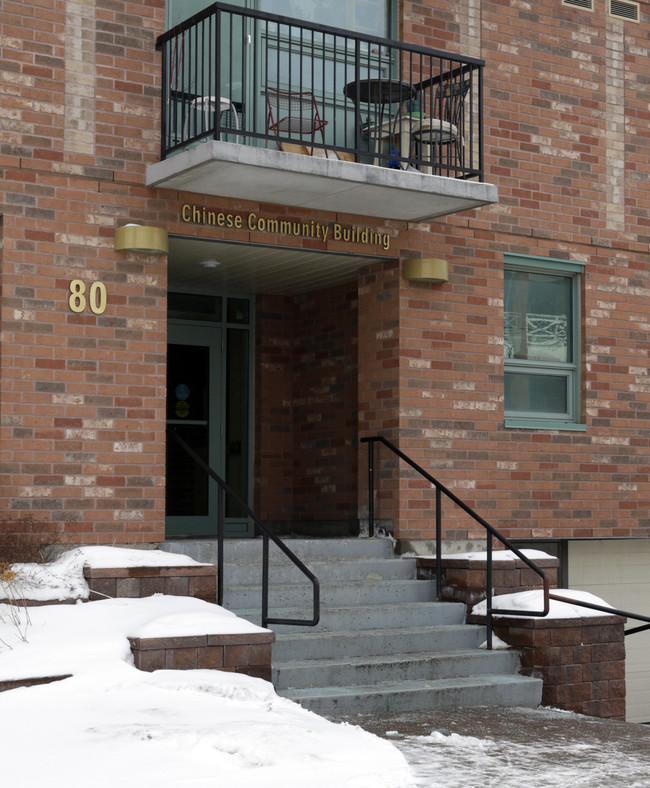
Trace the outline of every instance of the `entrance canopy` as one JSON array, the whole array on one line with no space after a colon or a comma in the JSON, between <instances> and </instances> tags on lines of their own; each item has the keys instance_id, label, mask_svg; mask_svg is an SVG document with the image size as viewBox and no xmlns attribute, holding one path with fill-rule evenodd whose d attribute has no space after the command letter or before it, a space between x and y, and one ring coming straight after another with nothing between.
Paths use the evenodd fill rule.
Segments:
<instances>
[{"instance_id":1,"label":"entrance canopy","mask_svg":"<svg viewBox=\"0 0 650 788\"><path fill-rule=\"evenodd\" d=\"M180 288L187 290L245 294L278 294L293 295L326 288L354 280L360 269L379 261L391 262L394 258L360 254L347 254L243 243L232 243L173 236L169 240L169 289Z\"/></svg>"}]
</instances>

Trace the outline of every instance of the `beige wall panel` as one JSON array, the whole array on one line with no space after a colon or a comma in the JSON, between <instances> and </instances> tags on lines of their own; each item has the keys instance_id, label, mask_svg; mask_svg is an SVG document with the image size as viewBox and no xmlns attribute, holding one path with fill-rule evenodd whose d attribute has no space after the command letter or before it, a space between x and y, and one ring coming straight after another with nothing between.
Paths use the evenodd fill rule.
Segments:
<instances>
[{"instance_id":1,"label":"beige wall panel","mask_svg":"<svg viewBox=\"0 0 650 788\"><path fill-rule=\"evenodd\" d=\"M569 588L588 591L602 598L609 604L619 609L650 616L650 540L605 540L573 541L569 543L568 558ZM628 722L650 722L650 635L650 631L626 637L626 681L627 699L626 710ZM629 620L626 628L630 628L641 623Z\"/></svg>"}]
</instances>

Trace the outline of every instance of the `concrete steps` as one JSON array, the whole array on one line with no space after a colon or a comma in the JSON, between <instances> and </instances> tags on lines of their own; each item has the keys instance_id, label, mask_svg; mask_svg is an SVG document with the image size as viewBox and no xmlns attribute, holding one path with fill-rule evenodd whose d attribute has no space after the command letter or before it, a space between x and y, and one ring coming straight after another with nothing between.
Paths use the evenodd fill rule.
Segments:
<instances>
[{"instance_id":1,"label":"concrete steps","mask_svg":"<svg viewBox=\"0 0 650 788\"><path fill-rule=\"evenodd\" d=\"M515 652L507 651L495 652L492 659L486 660L484 654L474 650L458 650L454 651L453 661L448 658L448 653L412 652L375 655L342 656L326 658L316 657L299 660L278 660L274 672L274 683L278 691L288 689L320 686L337 687L354 685L389 684L399 677L400 681L430 681L460 677L517 672L518 658Z\"/></svg>"},{"instance_id":2,"label":"concrete steps","mask_svg":"<svg viewBox=\"0 0 650 788\"><path fill-rule=\"evenodd\" d=\"M519 655L512 651L487 651L478 647L485 639L484 628L465 624L465 605L435 602L435 583L416 579L415 558L394 558L391 541L384 539L286 539L286 543L317 576L321 585L321 620L316 628L273 624L277 639L273 649L273 681L278 693L326 716L439 709L466 706L537 706L541 700L541 680L518 675ZM225 606L243 617L260 624L261 588L261 540L227 540L224 567ZM311 585L276 547L270 547L270 616L311 619ZM210 542L167 542L166 549L182 552L204 562L216 562L216 546Z\"/></svg>"},{"instance_id":3,"label":"concrete steps","mask_svg":"<svg viewBox=\"0 0 650 788\"><path fill-rule=\"evenodd\" d=\"M375 685L363 685L347 687L325 687L287 690L279 693L321 715L330 717L393 712L430 711L454 708L495 706L536 707L540 704L541 692L535 685L540 680L504 675L485 676L479 675L474 677L443 679L435 681L397 681Z\"/></svg>"},{"instance_id":4,"label":"concrete steps","mask_svg":"<svg viewBox=\"0 0 650 788\"><path fill-rule=\"evenodd\" d=\"M321 610L321 619L316 627L306 629L304 626L286 625L274 625L275 633L298 633L302 635L317 632L345 631L376 630L389 626L396 626L411 627L419 630L431 626L432 622L442 624L461 624L464 620L464 610L461 605L433 602L423 605L419 602L405 602L399 604L395 603L354 606L329 607ZM294 619L308 618L312 611L305 607L281 608L282 617ZM242 608L237 610L239 615L257 624L261 624L261 613L258 607L248 609ZM277 608L273 608L272 613L274 617L280 617Z\"/></svg>"}]
</instances>

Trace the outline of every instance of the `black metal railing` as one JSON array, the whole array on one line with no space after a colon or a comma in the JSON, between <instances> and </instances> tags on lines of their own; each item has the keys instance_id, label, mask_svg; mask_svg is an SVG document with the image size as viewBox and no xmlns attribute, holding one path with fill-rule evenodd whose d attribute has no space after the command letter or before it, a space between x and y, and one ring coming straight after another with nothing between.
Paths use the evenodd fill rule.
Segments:
<instances>
[{"instance_id":1,"label":"black metal railing","mask_svg":"<svg viewBox=\"0 0 650 788\"><path fill-rule=\"evenodd\" d=\"M556 593L550 590L548 580L544 572L532 561L470 507L387 439L381 436L361 438L361 443L368 443L369 450L368 457L368 510L369 536L373 536L375 521L374 505L375 489L375 473L374 446L377 442L383 445L435 487L436 547L436 598L441 599L442 585L442 495L446 497L466 513L478 524L487 531L486 592L486 616L487 648L492 649L493 616L544 617L548 615L550 608L550 599L605 613L644 622L644 625L625 630L625 636L650 629L650 617L574 598ZM541 579L543 595L542 599L543 607L541 611L499 609L492 606L492 581L493 561L492 538L500 542L527 565Z\"/></svg>"},{"instance_id":2,"label":"black metal railing","mask_svg":"<svg viewBox=\"0 0 650 788\"><path fill-rule=\"evenodd\" d=\"M162 51L162 159L209 139L311 154L458 178L483 178L483 61L394 41L220 3L216 3L160 36L156 45Z\"/></svg>"},{"instance_id":3,"label":"black metal railing","mask_svg":"<svg viewBox=\"0 0 650 788\"><path fill-rule=\"evenodd\" d=\"M316 626L320 619L320 585L317 578L277 535L273 534L254 512L241 498L174 429L167 427L167 436L176 442L196 464L200 466L218 486L217 541L218 545L217 572L217 603L223 605L224 591L224 545L226 497L230 495L246 516L250 518L261 533L263 541L262 566L262 626L266 628L270 624L280 624L306 626ZM306 577L312 585L312 619L289 619L269 616L269 549L271 540L284 554Z\"/></svg>"},{"instance_id":4,"label":"black metal railing","mask_svg":"<svg viewBox=\"0 0 650 788\"><path fill-rule=\"evenodd\" d=\"M445 486L389 441L381 436L361 438L361 443L368 443L369 448L368 461L368 487L369 491L368 504L369 533L372 537L374 530L374 506L375 488L374 445L379 442L435 487L436 551L436 592L439 600L442 592L442 499L443 495L468 515L487 532L486 611L487 648L492 649L492 623L494 615L523 615L521 610L498 609L492 606L492 601L493 539L497 540L527 565L540 578L544 591L542 611L526 611L526 616L537 617L545 617L549 611L549 582L544 572L506 538Z\"/></svg>"},{"instance_id":5,"label":"black metal railing","mask_svg":"<svg viewBox=\"0 0 650 788\"><path fill-rule=\"evenodd\" d=\"M609 606L605 606L589 602L558 594L549 590L549 599L598 611L611 615L616 615L625 618L629 618L640 621L646 622L644 625L628 629L624 631L625 636L638 633L650 629L650 617L641 614L629 612Z\"/></svg>"}]
</instances>

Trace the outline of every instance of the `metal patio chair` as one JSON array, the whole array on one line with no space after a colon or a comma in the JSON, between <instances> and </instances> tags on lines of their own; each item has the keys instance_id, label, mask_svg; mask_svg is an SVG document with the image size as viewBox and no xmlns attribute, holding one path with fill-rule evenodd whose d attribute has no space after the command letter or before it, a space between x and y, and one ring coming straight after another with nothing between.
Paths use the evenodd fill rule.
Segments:
<instances>
[{"instance_id":1,"label":"metal patio chair","mask_svg":"<svg viewBox=\"0 0 650 788\"><path fill-rule=\"evenodd\" d=\"M314 151L314 137L319 132L323 148L327 157L327 151L325 147L324 131L327 121L322 119L313 93L306 91L287 91L267 86L266 90L267 110L267 133L275 134L278 150L282 149L281 135L285 135L293 141L297 139L304 144L304 138L309 136L311 143L311 156Z\"/></svg>"},{"instance_id":2,"label":"metal patio chair","mask_svg":"<svg viewBox=\"0 0 650 788\"><path fill-rule=\"evenodd\" d=\"M469 79L452 82L445 81L437 88L431 107L432 117L422 119L412 133L413 140L420 148L420 158L432 162L431 166L422 166L420 171L429 173L449 166L462 166L464 141L462 135L464 102L471 86ZM443 146L445 146L445 155L443 159Z\"/></svg>"},{"instance_id":3,"label":"metal patio chair","mask_svg":"<svg viewBox=\"0 0 650 788\"><path fill-rule=\"evenodd\" d=\"M185 119L183 130L183 141L213 130L216 125L216 112L219 112L220 125L236 130L240 128L239 119L236 107L228 98L221 97L217 100L216 96L200 96L190 101L187 115ZM235 135L235 142L239 142L239 135ZM227 122L223 122L227 113Z\"/></svg>"}]
</instances>

